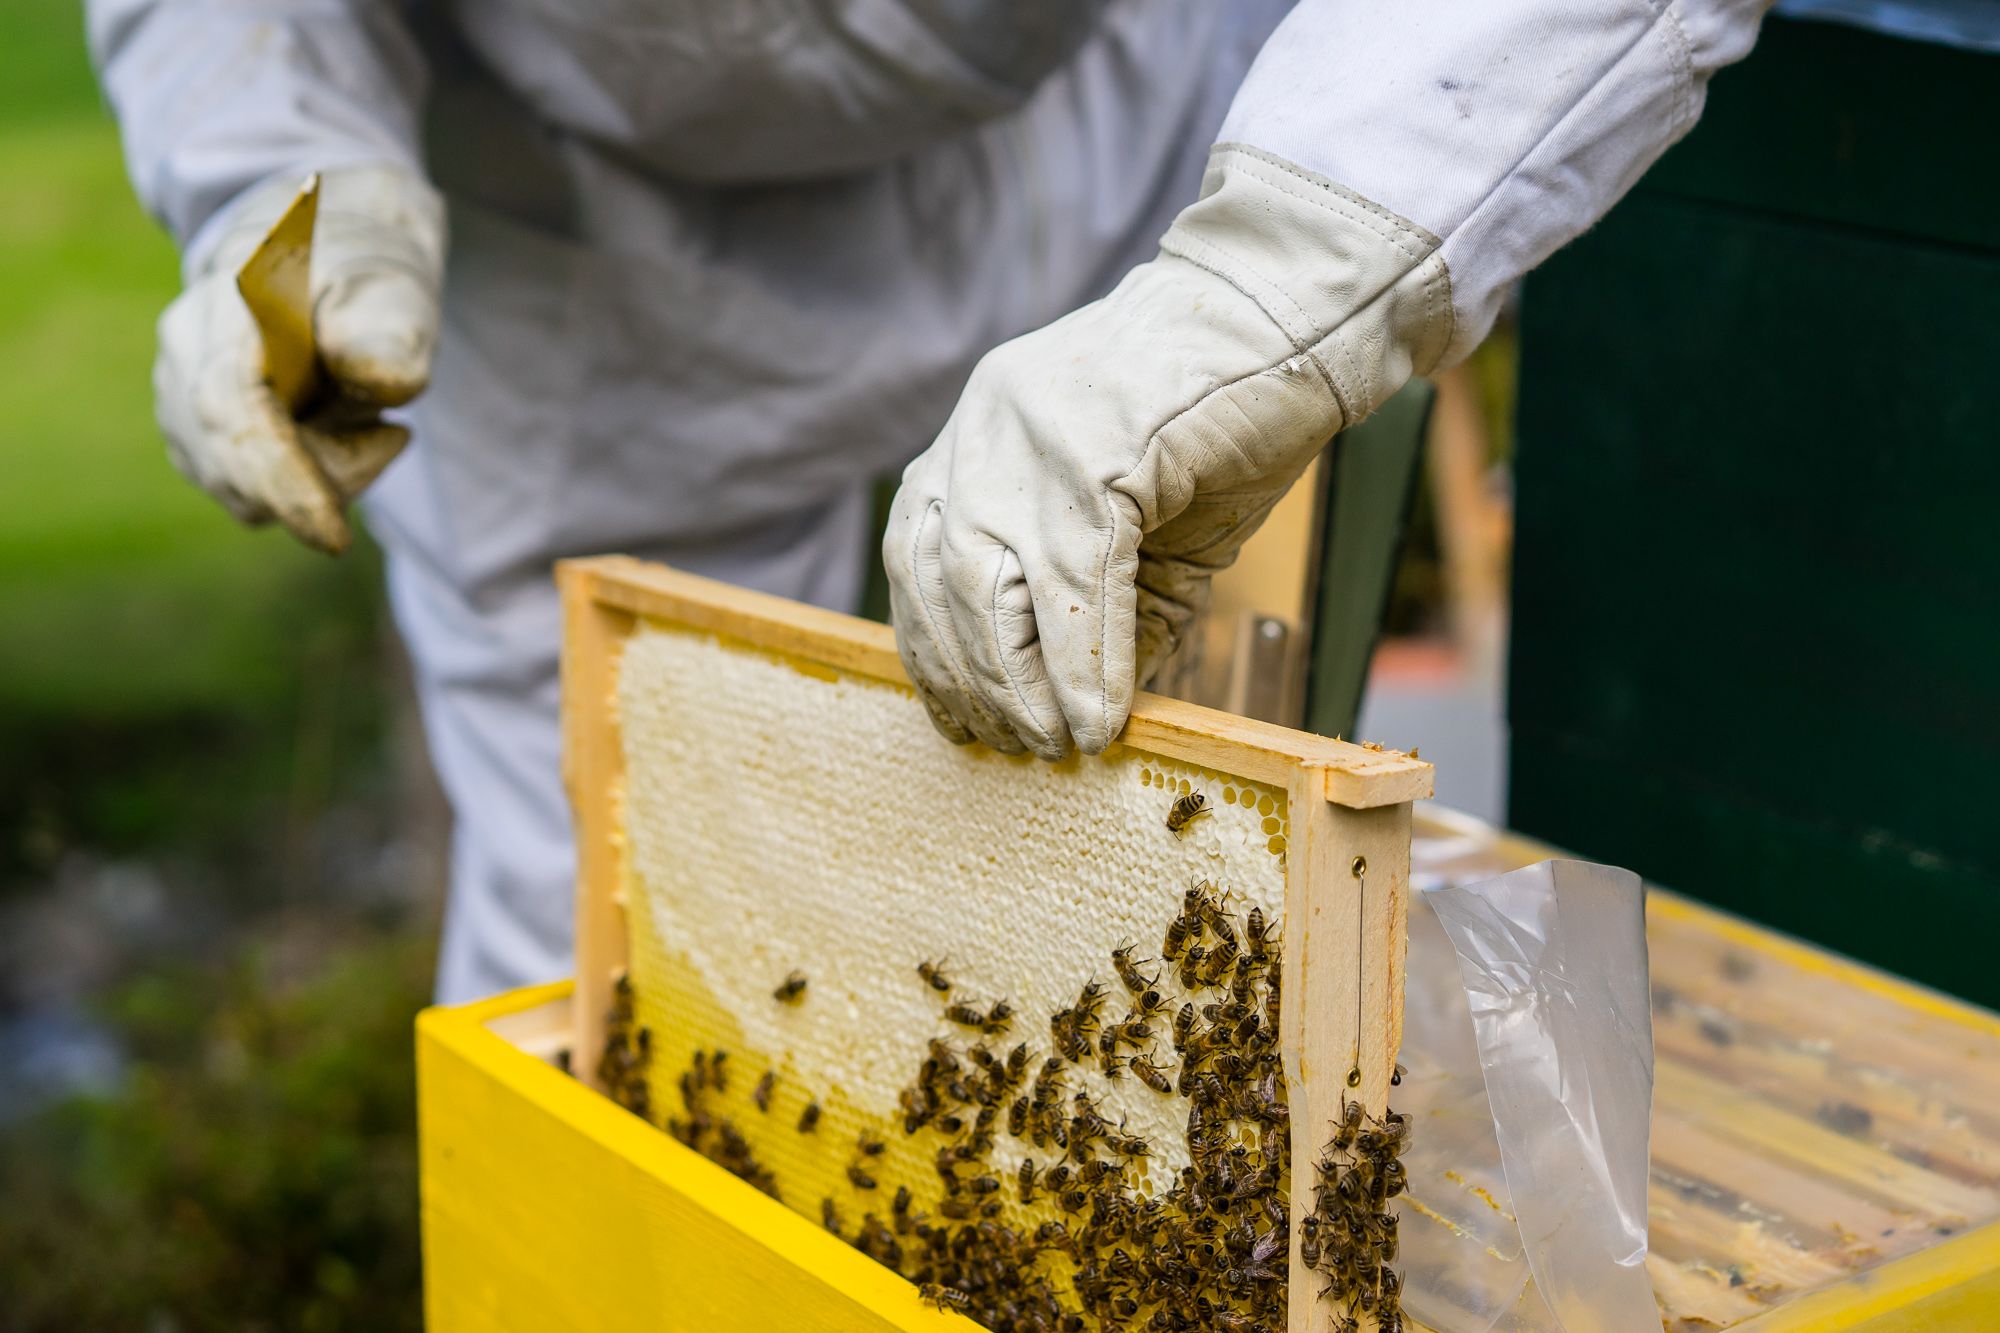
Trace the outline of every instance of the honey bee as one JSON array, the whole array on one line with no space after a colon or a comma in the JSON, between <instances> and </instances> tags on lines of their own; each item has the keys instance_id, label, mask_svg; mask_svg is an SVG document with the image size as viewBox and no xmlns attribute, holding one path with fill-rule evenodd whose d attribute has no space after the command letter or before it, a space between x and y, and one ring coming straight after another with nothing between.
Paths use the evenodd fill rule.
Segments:
<instances>
[{"instance_id":1,"label":"honey bee","mask_svg":"<svg viewBox=\"0 0 2000 1333\"><path fill-rule=\"evenodd\" d=\"M1185 1054L1196 1019L1196 1010L1191 1001L1183 1005L1173 1021L1173 1043L1177 1051Z\"/></svg>"},{"instance_id":2,"label":"honey bee","mask_svg":"<svg viewBox=\"0 0 2000 1333\"><path fill-rule=\"evenodd\" d=\"M1172 1091L1172 1084L1166 1076L1163 1067L1151 1059L1134 1056L1127 1063L1129 1069L1147 1086L1158 1093L1167 1094Z\"/></svg>"},{"instance_id":3,"label":"honey bee","mask_svg":"<svg viewBox=\"0 0 2000 1333\"><path fill-rule=\"evenodd\" d=\"M1252 907L1247 917L1246 930L1246 945L1252 958L1261 963L1267 958L1269 946L1266 919L1261 907Z\"/></svg>"},{"instance_id":4,"label":"honey bee","mask_svg":"<svg viewBox=\"0 0 2000 1333\"><path fill-rule=\"evenodd\" d=\"M1133 946L1126 943L1113 951L1112 958L1119 977L1127 989L1135 996L1145 993L1155 984L1155 980L1148 980L1134 963L1131 957Z\"/></svg>"},{"instance_id":5,"label":"honey bee","mask_svg":"<svg viewBox=\"0 0 2000 1333\"><path fill-rule=\"evenodd\" d=\"M1036 1163L1030 1158L1023 1161L1017 1175L1020 1202L1024 1205L1032 1204L1034 1197L1034 1190L1036 1178Z\"/></svg>"},{"instance_id":6,"label":"honey bee","mask_svg":"<svg viewBox=\"0 0 2000 1333\"><path fill-rule=\"evenodd\" d=\"M1301 1261L1309 1268L1318 1268L1322 1257L1319 1220L1316 1215L1308 1214L1301 1224L1301 1238L1300 1253Z\"/></svg>"},{"instance_id":7,"label":"honey bee","mask_svg":"<svg viewBox=\"0 0 2000 1333\"><path fill-rule=\"evenodd\" d=\"M878 1181L858 1164L850 1164L846 1169L846 1175L852 1185L859 1189L868 1190L877 1189Z\"/></svg>"},{"instance_id":8,"label":"honey bee","mask_svg":"<svg viewBox=\"0 0 2000 1333\"><path fill-rule=\"evenodd\" d=\"M1114 1046L1120 1043L1136 1047L1153 1036L1153 1029L1143 1018L1129 1017L1121 1023L1112 1025L1105 1029L1106 1036L1113 1038Z\"/></svg>"},{"instance_id":9,"label":"honey bee","mask_svg":"<svg viewBox=\"0 0 2000 1333\"><path fill-rule=\"evenodd\" d=\"M802 972L795 970L788 974L784 981L773 991L773 998L783 1003L795 1003L803 996L808 984L808 979Z\"/></svg>"},{"instance_id":10,"label":"honey bee","mask_svg":"<svg viewBox=\"0 0 2000 1333\"><path fill-rule=\"evenodd\" d=\"M777 1080L776 1070L767 1070L762 1076L752 1092L753 1101L759 1111L768 1114L772 1096Z\"/></svg>"},{"instance_id":11,"label":"honey bee","mask_svg":"<svg viewBox=\"0 0 2000 1333\"><path fill-rule=\"evenodd\" d=\"M917 966L917 972L930 988L939 993L948 993L953 987L944 970L949 962L948 958L936 962L928 961L920 962Z\"/></svg>"},{"instance_id":12,"label":"honey bee","mask_svg":"<svg viewBox=\"0 0 2000 1333\"><path fill-rule=\"evenodd\" d=\"M950 1310L964 1313L971 1306L971 1295L956 1288L935 1283L923 1283L920 1288L920 1298L926 1303L940 1310Z\"/></svg>"},{"instance_id":13,"label":"honey bee","mask_svg":"<svg viewBox=\"0 0 2000 1333\"><path fill-rule=\"evenodd\" d=\"M906 1087L899 1094L899 1104L904 1112L904 1129L906 1134L913 1134L932 1118L935 1109L930 1099L926 1097L923 1091L914 1087Z\"/></svg>"},{"instance_id":14,"label":"honey bee","mask_svg":"<svg viewBox=\"0 0 2000 1333\"><path fill-rule=\"evenodd\" d=\"M841 1221L837 1206L832 1198L822 1198L822 1219L827 1230L838 1236L841 1231Z\"/></svg>"},{"instance_id":15,"label":"honey bee","mask_svg":"<svg viewBox=\"0 0 2000 1333\"><path fill-rule=\"evenodd\" d=\"M974 1195L984 1195L997 1192L1001 1187L1001 1182L997 1177L989 1175L983 1175L964 1182L967 1189Z\"/></svg>"},{"instance_id":16,"label":"honey bee","mask_svg":"<svg viewBox=\"0 0 2000 1333\"><path fill-rule=\"evenodd\" d=\"M1202 944L1191 944L1181 956L1178 969L1178 977L1183 989L1191 991L1201 984L1201 969L1208 953Z\"/></svg>"},{"instance_id":17,"label":"honey bee","mask_svg":"<svg viewBox=\"0 0 2000 1333\"><path fill-rule=\"evenodd\" d=\"M1184 837L1186 828L1196 819L1212 813L1207 807L1206 798L1202 793L1197 792L1177 797L1166 818L1166 828L1177 837Z\"/></svg>"},{"instance_id":18,"label":"honey bee","mask_svg":"<svg viewBox=\"0 0 2000 1333\"><path fill-rule=\"evenodd\" d=\"M725 1063L728 1057L728 1052L719 1049L712 1056L709 1063L708 1079L711 1086L719 1093L727 1092L727 1077Z\"/></svg>"},{"instance_id":19,"label":"honey bee","mask_svg":"<svg viewBox=\"0 0 2000 1333\"><path fill-rule=\"evenodd\" d=\"M983 1028L988 1021L987 1015L974 1005L963 1002L958 1002L949 1006L945 1012L945 1017L953 1023L970 1028Z\"/></svg>"},{"instance_id":20,"label":"honey bee","mask_svg":"<svg viewBox=\"0 0 2000 1333\"><path fill-rule=\"evenodd\" d=\"M909 1213L912 1201L912 1195L907 1185L898 1186L892 1205L892 1210L897 1217L905 1216Z\"/></svg>"},{"instance_id":21,"label":"honey bee","mask_svg":"<svg viewBox=\"0 0 2000 1333\"><path fill-rule=\"evenodd\" d=\"M1185 946L1188 936L1197 924L1183 913L1173 918L1170 922L1162 942L1162 958L1170 962L1176 960Z\"/></svg>"},{"instance_id":22,"label":"honey bee","mask_svg":"<svg viewBox=\"0 0 2000 1333\"><path fill-rule=\"evenodd\" d=\"M1073 1012L1064 1009L1051 1017L1051 1032L1062 1055L1073 1062L1080 1062L1089 1056L1089 1044L1087 1038L1079 1031Z\"/></svg>"},{"instance_id":23,"label":"honey bee","mask_svg":"<svg viewBox=\"0 0 2000 1333\"><path fill-rule=\"evenodd\" d=\"M1241 949L1233 935L1224 935L1209 953L1204 976L1207 984L1211 986L1217 985L1236 963Z\"/></svg>"},{"instance_id":24,"label":"honey bee","mask_svg":"<svg viewBox=\"0 0 2000 1333\"><path fill-rule=\"evenodd\" d=\"M858 1151L866 1157L877 1157L883 1154L885 1150L885 1144L864 1132L858 1137L857 1144Z\"/></svg>"},{"instance_id":25,"label":"honey bee","mask_svg":"<svg viewBox=\"0 0 2000 1333\"><path fill-rule=\"evenodd\" d=\"M1009 1054L1006 1064L1006 1077L1010 1083L1018 1084L1024 1075L1027 1064L1032 1055L1026 1042L1016 1045Z\"/></svg>"},{"instance_id":26,"label":"honey bee","mask_svg":"<svg viewBox=\"0 0 2000 1333\"><path fill-rule=\"evenodd\" d=\"M814 1132L822 1113L820 1105L816 1099L809 1101L802 1111L797 1124L797 1130L801 1133L807 1133Z\"/></svg>"},{"instance_id":27,"label":"honey bee","mask_svg":"<svg viewBox=\"0 0 2000 1333\"><path fill-rule=\"evenodd\" d=\"M1365 1110L1361 1103L1349 1102L1343 1096L1342 1103L1342 1115L1331 1145L1336 1150L1345 1151L1354 1144L1364 1126Z\"/></svg>"},{"instance_id":28,"label":"honey bee","mask_svg":"<svg viewBox=\"0 0 2000 1333\"><path fill-rule=\"evenodd\" d=\"M982 1032L987 1035L998 1035L1006 1031L1011 1024L1011 1018L1014 1011L1010 1003L1004 999L995 1002L980 1024Z\"/></svg>"},{"instance_id":29,"label":"honey bee","mask_svg":"<svg viewBox=\"0 0 2000 1333\"><path fill-rule=\"evenodd\" d=\"M1010 1135L1017 1138L1022 1137L1026 1130L1031 1104L1030 1098L1025 1094L1016 1098L1010 1106L1008 1117L1008 1131Z\"/></svg>"}]
</instances>

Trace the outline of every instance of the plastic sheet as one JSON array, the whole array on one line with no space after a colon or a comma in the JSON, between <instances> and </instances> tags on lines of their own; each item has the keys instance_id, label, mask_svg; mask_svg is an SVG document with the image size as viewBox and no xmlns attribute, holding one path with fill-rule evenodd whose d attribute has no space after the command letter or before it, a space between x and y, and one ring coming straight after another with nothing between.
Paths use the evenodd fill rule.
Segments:
<instances>
[{"instance_id":1,"label":"plastic sheet","mask_svg":"<svg viewBox=\"0 0 2000 1333\"><path fill-rule=\"evenodd\" d=\"M1396 1105L1412 1115L1415 1134L1406 1160L1410 1181L1400 1220L1407 1312L1441 1333L1658 1329L1661 1323L1644 1266L1652 1056L1642 884L1631 872L1577 861L1550 861L1470 883L1461 872L1480 861L1476 826L1456 840L1419 839L1411 919L1403 1061L1408 1069Z\"/></svg>"}]
</instances>

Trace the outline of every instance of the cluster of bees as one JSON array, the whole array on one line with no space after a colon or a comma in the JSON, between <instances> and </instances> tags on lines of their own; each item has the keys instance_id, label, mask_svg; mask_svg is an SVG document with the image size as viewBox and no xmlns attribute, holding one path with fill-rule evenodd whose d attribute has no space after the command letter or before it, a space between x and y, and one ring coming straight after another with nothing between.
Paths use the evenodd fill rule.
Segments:
<instances>
[{"instance_id":1,"label":"cluster of bees","mask_svg":"<svg viewBox=\"0 0 2000 1333\"><path fill-rule=\"evenodd\" d=\"M650 1120L651 1106L649 1075L652 1055L651 1029L637 1024L633 993L628 979L621 974L615 983L613 1006L607 1017L606 1041L597 1066L598 1080L608 1096L625 1109ZM566 1050L561 1057L566 1068L568 1056Z\"/></svg>"},{"instance_id":2,"label":"cluster of bees","mask_svg":"<svg viewBox=\"0 0 2000 1333\"><path fill-rule=\"evenodd\" d=\"M668 1118L666 1128L678 1140L774 1198L781 1198L774 1174L758 1161L749 1143L731 1118L714 1110L711 1098L727 1092L729 1075L727 1051L694 1051L690 1067L679 1076L679 1091L684 1114ZM760 1083L762 1099L768 1101L769 1089Z\"/></svg>"},{"instance_id":3,"label":"cluster of bees","mask_svg":"<svg viewBox=\"0 0 2000 1333\"><path fill-rule=\"evenodd\" d=\"M1029 1039L1011 1040L1017 1014L1006 1000L983 1005L956 996L947 961L916 968L962 1036L933 1038L899 1100L903 1134L934 1140L935 1191L880 1191L874 1163L886 1146L864 1132L855 1144L845 1176L855 1191L884 1201L853 1220L833 1197L821 1200L824 1226L869 1256L918 1282L925 1299L1001 1333L1081 1333L1089 1329L1149 1330L1155 1333L1277 1333L1286 1322L1290 1237L1291 1131L1279 1055L1280 954L1261 911L1253 907L1240 927L1211 884L1190 887L1151 960L1124 944L1110 954L1119 989L1094 979L1048 1021L1053 1050L1043 1055ZM1317 1169L1315 1208L1302 1225L1301 1256L1347 1315L1371 1314L1387 1333L1401 1330L1395 1218L1386 1205L1401 1189L1406 1117L1371 1118L1353 1102ZM685 1114L667 1122L674 1136L775 1197L778 1189L736 1129L708 1100L727 1088L726 1055L698 1053L679 1083ZM1171 1176L1154 1165L1153 1145L1107 1113L1078 1074L1139 1081L1156 1096L1185 1099L1187 1166ZM621 985L600 1073L621 1102L644 1114L645 1030L632 1034L630 993ZM1003 1133L1025 1154L1017 1168L1004 1169L993 1160ZM752 1101L768 1111L775 1073L754 1088ZM810 1101L796 1128L815 1133L820 1107ZM619 1095L639 1070L637 1106ZM794 1003L802 986L781 986L774 999ZM1178 983L1177 1005L1161 987L1167 977Z\"/></svg>"},{"instance_id":4,"label":"cluster of bees","mask_svg":"<svg viewBox=\"0 0 2000 1333\"><path fill-rule=\"evenodd\" d=\"M934 1135L938 1192L923 1209L905 1186L882 1213L867 1212L851 1230L831 1199L822 1208L827 1225L866 1253L918 1281L926 1299L1003 1333L1063 1333L1096 1328L1198 1333L1273 1333L1285 1323L1289 1248L1290 1129L1278 1048L1280 954L1260 911L1253 909L1240 928L1208 883L1190 888L1151 961L1124 945L1110 955L1125 1012L1115 1015L1112 986L1092 979L1049 1023L1054 1051L1044 1056L1023 1040L1002 1052L983 1040L1008 1033L1008 1006L953 1003L946 1018L979 1034L965 1046L935 1038L900 1099L905 1133ZM1133 1077L1159 1096L1185 1098L1188 1166L1160 1183L1146 1178L1153 1145L1109 1117L1077 1076L1084 1069L1109 1078ZM1337 1278L1348 1235L1330 1218L1312 1220L1314 1256ZM1394 1242L1356 1269L1375 1293L1395 1290L1382 1276ZM1002 1133L1032 1152L1011 1172L991 1164ZM919 965L922 981L943 996L954 990L944 963ZM1178 1005L1160 987L1168 975L1181 984ZM1356 1290L1328 1293L1355 1308Z\"/></svg>"},{"instance_id":5,"label":"cluster of bees","mask_svg":"<svg viewBox=\"0 0 2000 1333\"><path fill-rule=\"evenodd\" d=\"M1357 1312L1374 1315L1379 1333L1402 1333L1400 1274L1390 1267L1398 1252L1398 1216L1388 1209L1389 1201L1402 1193L1408 1181L1401 1158L1410 1140L1409 1117L1392 1112L1380 1117L1367 1116L1360 1104L1343 1101L1343 1116L1333 1138L1315 1165L1315 1207L1302 1224L1300 1260L1326 1278L1325 1296L1348 1303Z\"/></svg>"}]
</instances>

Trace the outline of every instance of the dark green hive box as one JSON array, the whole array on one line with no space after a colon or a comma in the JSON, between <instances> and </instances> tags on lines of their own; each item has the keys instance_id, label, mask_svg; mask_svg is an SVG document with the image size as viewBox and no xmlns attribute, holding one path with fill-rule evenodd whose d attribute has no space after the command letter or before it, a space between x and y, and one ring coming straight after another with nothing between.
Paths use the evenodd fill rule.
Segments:
<instances>
[{"instance_id":1,"label":"dark green hive box","mask_svg":"<svg viewBox=\"0 0 2000 1333\"><path fill-rule=\"evenodd\" d=\"M2000 1005L2000 406L2000 59L1834 27L1771 19L1754 55L1715 79L1705 120L1604 223L1538 270L1524 290L1514 645L1510 689L1512 822L1520 829L1987 1005Z\"/></svg>"}]
</instances>

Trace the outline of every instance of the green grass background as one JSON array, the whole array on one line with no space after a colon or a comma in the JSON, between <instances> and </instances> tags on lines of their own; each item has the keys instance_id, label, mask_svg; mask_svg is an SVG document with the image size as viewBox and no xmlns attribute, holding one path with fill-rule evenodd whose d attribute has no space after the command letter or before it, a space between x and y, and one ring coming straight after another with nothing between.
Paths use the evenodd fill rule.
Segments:
<instances>
[{"instance_id":1,"label":"green grass background","mask_svg":"<svg viewBox=\"0 0 2000 1333\"><path fill-rule=\"evenodd\" d=\"M0 181L7 182L0 218L0 594L0 699L8 709L136 716L180 709L235 706L245 690L268 694L282 668L283 605L301 584L327 578L325 564L273 532L246 534L173 472L152 419L150 381L154 321L178 287L175 250L136 204L85 58L79 7L50 0L16 0L0 10L0 41L9 73L0 83Z\"/></svg>"},{"instance_id":2,"label":"green grass background","mask_svg":"<svg viewBox=\"0 0 2000 1333\"><path fill-rule=\"evenodd\" d=\"M0 932L56 915L115 961L79 966L91 989L57 1000L109 1035L125 1056L116 1085L77 1093L0 1128L0 1330L413 1329L420 1326L410 1022L429 985L431 926L411 886L393 883L398 863L379 856L403 811L390 740L395 697L374 552L364 546L337 562L302 550L279 531L246 532L170 467L151 414L154 321L178 288L175 250L137 205L86 57L81 5L57 0L0 3ZM104 866L164 885L165 905L150 935L92 917L89 895ZM16 976L0 975L0 1023L55 1002Z\"/></svg>"}]
</instances>

